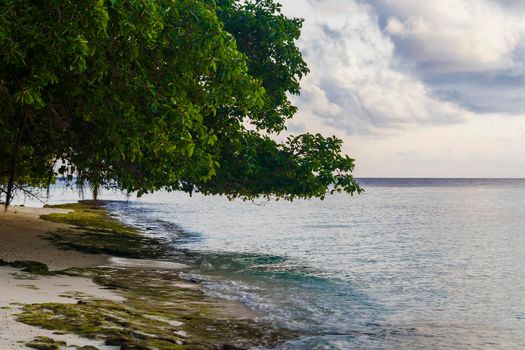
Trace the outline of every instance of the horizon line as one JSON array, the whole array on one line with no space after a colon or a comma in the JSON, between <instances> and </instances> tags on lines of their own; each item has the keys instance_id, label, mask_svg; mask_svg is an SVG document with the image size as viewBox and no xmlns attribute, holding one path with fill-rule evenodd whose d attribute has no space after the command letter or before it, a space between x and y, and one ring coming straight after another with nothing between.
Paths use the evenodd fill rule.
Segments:
<instances>
[{"instance_id":1,"label":"horizon line","mask_svg":"<svg viewBox=\"0 0 525 350\"><path fill-rule=\"evenodd\" d=\"M355 179L448 179L453 180L466 179L489 180L499 180L497 179L506 180L525 180L525 177L411 177L395 176L391 177L385 176L354 176Z\"/></svg>"}]
</instances>

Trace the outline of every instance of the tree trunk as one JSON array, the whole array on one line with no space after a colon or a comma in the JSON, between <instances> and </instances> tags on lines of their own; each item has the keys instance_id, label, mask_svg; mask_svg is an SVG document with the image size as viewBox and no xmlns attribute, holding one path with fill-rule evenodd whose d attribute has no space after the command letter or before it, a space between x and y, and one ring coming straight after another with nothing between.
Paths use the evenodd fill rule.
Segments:
<instances>
[{"instance_id":1,"label":"tree trunk","mask_svg":"<svg viewBox=\"0 0 525 350\"><path fill-rule=\"evenodd\" d=\"M19 129L18 129L11 156L11 160L10 167L8 183L6 192L5 211L8 207L12 199L16 173L16 167L18 155L19 150L22 138L23 130L25 126L27 119L27 112L23 112L23 118L20 125Z\"/></svg>"}]
</instances>

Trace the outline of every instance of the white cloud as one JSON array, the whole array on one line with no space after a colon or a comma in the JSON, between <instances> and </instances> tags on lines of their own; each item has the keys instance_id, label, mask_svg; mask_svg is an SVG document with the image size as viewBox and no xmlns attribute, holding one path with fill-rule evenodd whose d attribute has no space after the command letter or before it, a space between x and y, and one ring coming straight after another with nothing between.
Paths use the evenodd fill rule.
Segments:
<instances>
[{"instance_id":1,"label":"white cloud","mask_svg":"<svg viewBox=\"0 0 525 350\"><path fill-rule=\"evenodd\" d=\"M301 110L290 125L293 132L313 131L336 135L344 139L346 152L357 159L356 175L360 176L485 177L525 177L525 162L521 156L525 147L525 44L524 35L525 1L508 0L283 0L285 14L305 18L304 30L300 45L312 72L302 82L302 95L294 100Z\"/></svg>"},{"instance_id":2,"label":"white cloud","mask_svg":"<svg viewBox=\"0 0 525 350\"><path fill-rule=\"evenodd\" d=\"M406 60L418 63L433 63L433 68L448 71L510 68L516 64L513 53L522 40L525 27L522 17L510 14L509 11L495 2L483 0L428 0L422 1L400 0L380 0L373 1L379 14L387 19L385 31L392 36L400 53L404 56Z\"/></svg>"},{"instance_id":3,"label":"white cloud","mask_svg":"<svg viewBox=\"0 0 525 350\"><path fill-rule=\"evenodd\" d=\"M455 103L477 113L500 113L508 115L517 115L525 113L525 91L522 86L525 80L525 2L510 0L430 0L420 1L398 0L364 0L372 6L379 18L382 29L391 39L394 44L398 67L410 72L424 82L428 89L442 98Z\"/></svg>"},{"instance_id":4,"label":"white cloud","mask_svg":"<svg viewBox=\"0 0 525 350\"><path fill-rule=\"evenodd\" d=\"M300 43L306 60L311 68L311 74L303 80L302 94L296 101L300 108L303 118L317 118L326 124L350 134L378 132L382 129L407 127L411 125L453 123L463 120L469 113L453 103L442 100L434 95L419 79L395 68L394 43L379 27L374 9L369 5L357 3L351 0L331 0L315 1L306 2L302 1L300 9L296 15L306 17L302 38ZM287 11L298 7L298 1L285 1Z\"/></svg>"}]
</instances>

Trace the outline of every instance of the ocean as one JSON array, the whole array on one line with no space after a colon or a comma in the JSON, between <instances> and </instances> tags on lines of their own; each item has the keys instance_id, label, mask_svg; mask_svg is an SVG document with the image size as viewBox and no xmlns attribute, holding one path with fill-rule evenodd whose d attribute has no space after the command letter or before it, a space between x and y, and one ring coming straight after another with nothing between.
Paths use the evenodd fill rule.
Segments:
<instances>
[{"instance_id":1,"label":"ocean","mask_svg":"<svg viewBox=\"0 0 525 350\"><path fill-rule=\"evenodd\" d=\"M357 196L337 194L323 200L269 201L229 201L225 198L163 192L127 200L108 191L104 194L109 210L121 220L142 229L148 234L163 237L172 247L174 260L188 263L195 268L182 277L200 280L208 294L242 302L268 321L297 331L303 336L279 345L280 349L525 349L525 179L359 179L366 192ZM75 201L76 195L57 186L52 191L50 202Z\"/></svg>"}]
</instances>

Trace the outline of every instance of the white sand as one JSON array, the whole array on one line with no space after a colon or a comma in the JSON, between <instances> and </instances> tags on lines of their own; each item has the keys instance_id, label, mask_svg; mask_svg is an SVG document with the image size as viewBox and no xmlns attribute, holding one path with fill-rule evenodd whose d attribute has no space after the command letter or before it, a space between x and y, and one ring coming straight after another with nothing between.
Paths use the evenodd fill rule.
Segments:
<instances>
[{"instance_id":1,"label":"white sand","mask_svg":"<svg viewBox=\"0 0 525 350\"><path fill-rule=\"evenodd\" d=\"M91 345L101 349L117 349L119 348L105 346L102 342L92 341L71 335L56 335L49 331L26 325L16 321L14 315L20 312L20 307L18 303L26 304L55 302L60 303L75 303L80 299L102 299L118 301L123 301L122 297L112 291L106 290L95 284L90 279L65 276L36 276L23 273L17 269L9 267L0 267L0 349L26 349L23 343L37 336L46 336L60 341L64 341L69 345L76 345L80 346ZM29 279L23 279L25 275Z\"/></svg>"},{"instance_id":2,"label":"white sand","mask_svg":"<svg viewBox=\"0 0 525 350\"><path fill-rule=\"evenodd\" d=\"M54 302L67 303L76 303L79 297L86 299L93 298L120 301L122 297L114 292L103 289L94 283L90 279L66 276L36 276L24 273L20 270L6 266L0 268L0 350L27 349L24 343L31 340L37 336L46 336L59 341L65 341L68 345L67 349L75 349L69 345L83 346L91 345L101 349L118 349L118 347L105 346L102 342L92 341L72 335L56 335L50 331L26 325L16 321L14 315L20 312L20 307L17 303L26 304ZM54 209L11 207L6 213L0 208L0 258L6 261L25 260L37 261L47 264L51 270L58 270L73 267L91 267L107 265L109 258L104 255L83 254L78 252L57 249L52 243L42 238L49 232L61 228L67 228L67 225L49 222L39 219L40 215L61 211Z\"/></svg>"}]
</instances>

